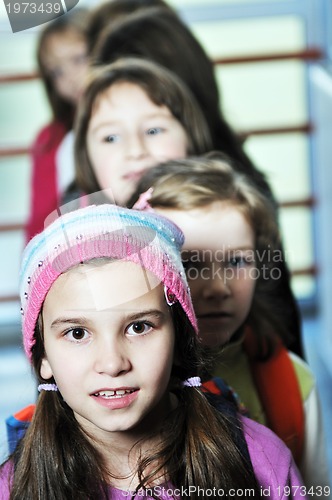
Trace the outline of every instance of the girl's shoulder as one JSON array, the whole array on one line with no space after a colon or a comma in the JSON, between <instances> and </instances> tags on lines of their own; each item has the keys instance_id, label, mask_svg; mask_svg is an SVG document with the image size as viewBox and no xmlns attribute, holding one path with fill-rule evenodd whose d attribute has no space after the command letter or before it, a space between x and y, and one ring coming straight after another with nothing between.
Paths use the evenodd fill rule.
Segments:
<instances>
[{"instance_id":1,"label":"girl's shoulder","mask_svg":"<svg viewBox=\"0 0 332 500\"><path fill-rule=\"evenodd\" d=\"M257 480L261 488L269 492L269 497L273 499L283 498L288 490L290 494L289 498L305 498L304 491L303 481L299 472L294 462L291 452L279 437L266 427L246 417L242 417L243 429L253 467Z\"/></svg>"},{"instance_id":2,"label":"girl's shoulder","mask_svg":"<svg viewBox=\"0 0 332 500\"><path fill-rule=\"evenodd\" d=\"M281 458L288 461L291 457L291 452L275 433L265 426L249 418L242 416L241 418L246 441L251 455L254 454L258 456L268 454L270 458L273 462L275 456L278 460Z\"/></svg>"},{"instance_id":3,"label":"girl's shoulder","mask_svg":"<svg viewBox=\"0 0 332 500\"><path fill-rule=\"evenodd\" d=\"M9 460L0 466L0 496L1 500L8 500L10 496L10 492L11 484L13 473L13 465L12 461Z\"/></svg>"}]
</instances>

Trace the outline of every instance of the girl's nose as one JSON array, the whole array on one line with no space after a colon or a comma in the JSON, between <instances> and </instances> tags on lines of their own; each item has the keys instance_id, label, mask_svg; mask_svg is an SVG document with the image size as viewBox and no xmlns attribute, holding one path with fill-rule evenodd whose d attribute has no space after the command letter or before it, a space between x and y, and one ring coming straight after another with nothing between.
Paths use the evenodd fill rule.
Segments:
<instances>
[{"instance_id":1,"label":"girl's nose","mask_svg":"<svg viewBox=\"0 0 332 500\"><path fill-rule=\"evenodd\" d=\"M126 146L127 148L127 156L131 159L139 159L144 158L147 156L148 152L144 138L138 134L132 134L130 138L128 138Z\"/></svg>"},{"instance_id":2,"label":"girl's nose","mask_svg":"<svg viewBox=\"0 0 332 500\"><path fill-rule=\"evenodd\" d=\"M64 64L62 69L62 73L63 79L68 85L73 85L78 84L78 78L77 71L75 71L75 68L68 64L66 65Z\"/></svg>"},{"instance_id":3,"label":"girl's nose","mask_svg":"<svg viewBox=\"0 0 332 500\"><path fill-rule=\"evenodd\" d=\"M219 268L220 272L215 274L205 281L205 285L203 290L203 294L204 298L209 299L214 299L212 298L220 299L224 299L231 295L231 289L230 282L226 274L224 273L222 268Z\"/></svg>"},{"instance_id":4,"label":"girl's nose","mask_svg":"<svg viewBox=\"0 0 332 500\"><path fill-rule=\"evenodd\" d=\"M121 340L115 340L107 338L108 339L98 341L98 346L96 347L95 358L95 370L101 374L106 374L113 377L116 377L129 371L131 367L130 357L125 346L125 341Z\"/></svg>"}]
</instances>

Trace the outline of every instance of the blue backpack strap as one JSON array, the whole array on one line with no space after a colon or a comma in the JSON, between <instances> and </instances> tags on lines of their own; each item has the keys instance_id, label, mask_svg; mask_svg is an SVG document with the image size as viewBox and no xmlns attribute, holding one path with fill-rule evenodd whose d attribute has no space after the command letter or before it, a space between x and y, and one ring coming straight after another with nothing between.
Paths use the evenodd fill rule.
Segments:
<instances>
[{"instance_id":1,"label":"blue backpack strap","mask_svg":"<svg viewBox=\"0 0 332 500\"><path fill-rule=\"evenodd\" d=\"M9 451L11 455L15 450L19 441L21 440L30 424L33 415L35 410L35 405L31 404L6 419L6 424L8 445Z\"/></svg>"},{"instance_id":2,"label":"blue backpack strap","mask_svg":"<svg viewBox=\"0 0 332 500\"><path fill-rule=\"evenodd\" d=\"M218 397L222 397L222 399L227 401L231 403L236 407L240 414L245 416L249 416L247 409L245 407L241 401L237 393L233 389L233 388L226 383L222 378L218 377L214 377L207 381L202 384L202 390L205 394L209 394L214 395Z\"/></svg>"},{"instance_id":3,"label":"blue backpack strap","mask_svg":"<svg viewBox=\"0 0 332 500\"><path fill-rule=\"evenodd\" d=\"M212 406L226 417L232 424L232 431L231 429L232 436L238 448L250 464L251 460L247 445L240 421L240 415L244 415L246 411L243 405L240 403L237 395L230 386L228 386L224 380L218 377L215 377L202 384L202 391Z\"/></svg>"}]
</instances>

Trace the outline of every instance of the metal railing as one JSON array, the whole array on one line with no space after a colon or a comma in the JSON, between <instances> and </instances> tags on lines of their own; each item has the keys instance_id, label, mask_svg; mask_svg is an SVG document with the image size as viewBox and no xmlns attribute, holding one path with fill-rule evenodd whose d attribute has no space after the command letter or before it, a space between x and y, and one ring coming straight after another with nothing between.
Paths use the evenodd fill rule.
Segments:
<instances>
[{"instance_id":1,"label":"metal railing","mask_svg":"<svg viewBox=\"0 0 332 500\"><path fill-rule=\"evenodd\" d=\"M309 63L323 59L324 55L322 51L318 48L313 47L300 51L278 53L256 54L244 56L240 56L217 58L213 61L215 65L223 65L246 64L292 60L298 60ZM313 123L303 123L292 126L282 126L273 128L269 127L257 129L253 129L238 131L240 137L245 139L252 136L274 135L296 133L311 134L314 128ZM38 73L29 73L0 74L0 84L8 84L25 82L39 79ZM27 155L29 154L30 149L30 145L0 145L0 158ZM312 208L316 204L316 200L311 197L301 199L285 201L280 203L281 208L307 207ZM18 223L0 224L0 232L24 231L25 223L19 222ZM297 269L292 271L292 276L310 275L315 277L318 273L317 267L313 265L302 269ZM2 295L0 298L0 303L19 300L18 295Z\"/></svg>"}]
</instances>

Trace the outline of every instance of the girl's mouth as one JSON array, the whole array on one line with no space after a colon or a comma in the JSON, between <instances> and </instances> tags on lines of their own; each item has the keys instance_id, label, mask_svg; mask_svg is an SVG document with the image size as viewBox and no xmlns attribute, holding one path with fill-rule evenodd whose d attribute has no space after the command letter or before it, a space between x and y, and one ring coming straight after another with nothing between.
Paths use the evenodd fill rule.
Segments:
<instances>
[{"instance_id":1,"label":"girl's mouth","mask_svg":"<svg viewBox=\"0 0 332 500\"><path fill-rule=\"evenodd\" d=\"M101 390L95 393L91 394L92 398L101 406L106 408L110 410L118 410L128 408L137 398L139 394L140 390L139 388L122 388L124 389L106 390Z\"/></svg>"},{"instance_id":2,"label":"girl's mouth","mask_svg":"<svg viewBox=\"0 0 332 500\"><path fill-rule=\"evenodd\" d=\"M226 312L218 312L214 313L210 312L212 313L200 314L202 315L197 315L197 317L199 320L212 319L218 319L227 318L231 316L230 313Z\"/></svg>"},{"instance_id":3,"label":"girl's mouth","mask_svg":"<svg viewBox=\"0 0 332 500\"><path fill-rule=\"evenodd\" d=\"M134 392L134 389L120 389L118 390L103 390L93 394L93 396L107 398L105 399L114 398L120 398L126 395L126 394L130 394Z\"/></svg>"}]
</instances>

